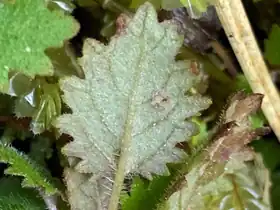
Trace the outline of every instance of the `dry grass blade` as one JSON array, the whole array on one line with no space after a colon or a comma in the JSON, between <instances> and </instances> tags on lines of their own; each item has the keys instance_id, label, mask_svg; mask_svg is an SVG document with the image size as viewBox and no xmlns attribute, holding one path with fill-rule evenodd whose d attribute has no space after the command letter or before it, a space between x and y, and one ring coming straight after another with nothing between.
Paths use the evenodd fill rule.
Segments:
<instances>
[{"instance_id":1,"label":"dry grass blade","mask_svg":"<svg viewBox=\"0 0 280 210\"><path fill-rule=\"evenodd\" d=\"M271 79L254 35L245 11L241 0L216 0L215 5L218 15L234 51L246 77L254 93L260 93L265 95L263 100L262 109L270 125L277 137L280 142L280 99L277 91Z\"/></svg>"}]
</instances>

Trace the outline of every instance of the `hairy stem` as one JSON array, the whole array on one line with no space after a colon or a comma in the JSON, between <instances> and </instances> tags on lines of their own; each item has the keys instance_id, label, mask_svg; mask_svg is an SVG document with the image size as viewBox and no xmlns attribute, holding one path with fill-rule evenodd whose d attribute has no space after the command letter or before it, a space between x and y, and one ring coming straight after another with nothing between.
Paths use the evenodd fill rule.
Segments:
<instances>
[{"instance_id":1,"label":"hairy stem","mask_svg":"<svg viewBox=\"0 0 280 210\"><path fill-rule=\"evenodd\" d=\"M129 150L131 142L131 138L132 122L131 117L130 115L126 122L124 136L122 140L121 152L115 177L114 184L108 210L117 210L118 208L120 194L123 187L123 184L125 176L125 171L126 163L128 159L129 155Z\"/></svg>"},{"instance_id":2,"label":"hairy stem","mask_svg":"<svg viewBox=\"0 0 280 210\"><path fill-rule=\"evenodd\" d=\"M229 40L237 58L250 85L254 93L261 93L265 95L262 105L262 109L268 121L274 132L280 141L280 99L277 91L271 79L254 35L245 11L241 0L215 0L215 7L221 22Z\"/></svg>"}]
</instances>

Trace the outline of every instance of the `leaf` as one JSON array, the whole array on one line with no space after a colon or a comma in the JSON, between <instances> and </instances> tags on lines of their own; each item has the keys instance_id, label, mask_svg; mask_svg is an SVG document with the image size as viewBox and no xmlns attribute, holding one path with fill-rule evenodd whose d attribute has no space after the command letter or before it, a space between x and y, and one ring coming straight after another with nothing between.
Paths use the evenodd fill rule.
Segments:
<instances>
[{"instance_id":1,"label":"leaf","mask_svg":"<svg viewBox=\"0 0 280 210\"><path fill-rule=\"evenodd\" d=\"M0 89L6 88L8 84L8 75L9 71L18 71L32 77L36 75L47 75L52 74L52 66L48 57L44 54L44 50L49 47L59 46L63 46L63 40L71 38L78 31L78 26L70 16L66 16L60 11L49 11L44 0L18 0L13 3L5 4L2 3L0 15L1 24L0 25L0 33L1 37L0 44L1 51L0 66L1 72Z\"/></svg>"},{"instance_id":2,"label":"leaf","mask_svg":"<svg viewBox=\"0 0 280 210\"><path fill-rule=\"evenodd\" d=\"M59 82L64 93L64 101L72 110L73 114L65 114L58 118L56 125L62 133L66 133L74 137L74 141L69 143L63 148L63 152L69 157L76 157L81 160L74 168L81 173L90 173L94 174L88 181L98 183L102 186L102 182L108 174L119 174L138 173L150 179L152 174L163 174L168 173L166 163L180 160L186 155L182 150L175 148L175 144L190 139L197 129L194 123L186 119L190 118L209 106L211 102L209 98L186 93L196 82L196 75L189 70L190 63L186 61L175 62L175 56L183 41L177 32L176 25L166 22L158 24L156 10L148 3L140 7L132 20L123 20L129 24L111 39L110 44L106 46L95 40L89 39L85 42L81 64L85 73L85 80L75 77L65 78Z\"/></svg>"},{"instance_id":3,"label":"leaf","mask_svg":"<svg viewBox=\"0 0 280 210\"><path fill-rule=\"evenodd\" d=\"M96 185L94 185L94 183L89 182L88 178L89 178L87 175L79 173L71 169L66 168L64 172L64 176L66 181L67 181L67 191L69 203L72 209L79 210L85 209L86 210L94 209L98 209L102 208L98 205L103 202L103 199L97 200L93 199L96 198L100 198L100 196L97 189L96 190ZM98 197L93 197L93 196L97 196Z\"/></svg>"},{"instance_id":4,"label":"leaf","mask_svg":"<svg viewBox=\"0 0 280 210\"><path fill-rule=\"evenodd\" d=\"M135 210L141 208L143 208L143 206L141 206L141 203L146 200L145 199L148 192L149 194L148 185L148 181L146 181L146 182L139 177L135 177L133 181L132 188L130 191L131 196L125 195L127 196L123 196L122 203L122 210L128 210L132 209ZM147 203L145 203L145 208L147 208Z\"/></svg>"},{"instance_id":5,"label":"leaf","mask_svg":"<svg viewBox=\"0 0 280 210\"><path fill-rule=\"evenodd\" d=\"M206 11L208 6L211 4L209 3L213 1L211 0L180 0L183 5L187 8L189 12L191 17L195 18L199 18L201 14L202 13Z\"/></svg>"},{"instance_id":6,"label":"leaf","mask_svg":"<svg viewBox=\"0 0 280 210\"><path fill-rule=\"evenodd\" d=\"M41 210L46 208L44 203L43 200L38 197L38 193L35 192L30 189L25 189L21 187L19 179L14 177L10 177L8 178L4 178L0 179L0 209L7 210Z\"/></svg>"},{"instance_id":7,"label":"leaf","mask_svg":"<svg viewBox=\"0 0 280 210\"><path fill-rule=\"evenodd\" d=\"M217 209L229 201L234 203L229 204L230 206L223 207L222 209L229 209L233 207L239 209L243 209L243 204L235 203L236 195L230 195L238 192L232 188L239 187L234 177L241 171L251 171L246 167L245 162L253 159L254 155L253 150L246 145L257 137L267 133L267 128L252 128L249 120L249 116L257 111L260 107L263 95L259 94L253 94L247 95L243 92L239 92L231 97L221 117L221 124L216 134L213 139L213 143L196 156L194 160L186 166L189 173L185 176L185 180L179 179L171 185L168 189L172 189L175 184L183 183L182 187L174 193L164 205L159 209L197 209L201 210L206 209ZM240 183L243 196L239 195L246 202L251 202L253 198L249 189L255 191L252 187L257 184L247 186L249 182L247 181ZM226 177L227 173L233 179L229 181ZM244 196L243 188L249 192L244 193L248 196ZM256 203L261 203L258 196ZM241 177L251 177L248 174ZM261 197L260 191L256 194ZM212 205L209 204L209 195Z\"/></svg>"},{"instance_id":8,"label":"leaf","mask_svg":"<svg viewBox=\"0 0 280 210\"><path fill-rule=\"evenodd\" d=\"M147 1L145 0L132 0L130 6L132 8L137 8L139 7ZM160 8L161 4L161 1L163 0L148 0L148 2L149 2L156 8Z\"/></svg>"},{"instance_id":9,"label":"leaf","mask_svg":"<svg viewBox=\"0 0 280 210\"><path fill-rule=\"evenodd\" d=\"M144 180L139 177L135 177L133 180L132 188L130 191L131 196L125 195L122 197L121 201L122 210L140 210L144 208L147 209L155 209L156 205L158 204L162 197L165 192L165 190L169 183L172 177L168 176L154 176L152 181Z\"/></svg>"},{"instance_id":10,"label":"leaf","mask_svg":"<svg viewBox=\"0 0 280 210\"><path fill-rule=\"evenodd\" d=\"M147 0L157 9L164 9L168 10L181 7L183 6L180 1L181 0L171 0L173 1L167 0ZM138 7L148 1L146 0L132 0L130 6L132 8L138 8Z\"/></svg>"},{"instance_id":11,"label":"leaf","mask_svg":"<svg viewBox=\"0 0 280 210\"><path fill-rule=\"evenodd\" d=\"M203 119L197 118L193 118L193 121L198 124L199 128L199 133L196 135L192 137L192 141L191 143L192 147L198 146L204 144L208 139L209 134L207 133L209 132L207 127L207 123L202 120Z\"/></svg>"},{"instance_id":12,"label":"leaf","mask_svg":"<svg viewBox=\"0 0 280 210\"><path fill-rule=\"evenodd\" d=\"M176 8L178 8L183 7L183 6L180 0L171 0L173 1L167 0L162 0L161 5L162 9L169 10Z\"/></svg>"},{"instance_id":13,"label":"leaf","mask_svg":"<svg viewBox=\"0 0 280 210\"><path fill-rule=\"evenodd\" d=\"M265 50L264 55L270 64L275 65L279 65L280 63L280 47L279 40L280 32L280 28L278 25L274 24L270 32L269 36L267 40L265 40Z\"/></svg>"},{"instance_id":14,"label":"leaf","mask_svg":"<svg viewBox=\"0 0 280 210\"><path fill-rule=\"evenodd\" d=\"M234 84L235 88L234 86L235 91L242 91L248 93L252 93L252 91L248 82L246 78L243 74L237 74L235 78Z\"/></svg>"},{"instance_id":15,"label":"leaf","mask_svg":"<svg viewBox=\"0 0 280 210\"><path fill-rule=\"evenodd\" d=\"M234 169L231 173L227 173L223 176L221 176L217 179L205 185L200 187L194 196L189 195L191 184L194 180L197 174L189 174L186 178L189 184L187 188L186 186L179 191L173 194L168 201L166 205L161 209L168 210L175 210L184 209L201 210L208 209L215 210L238 209L260 209L262 210L269 209L267 205L261 200L261 194L255 181L251 177L250 169L243 165L243 167L238 166L241 169Z\"/></svg>"},{"instance_id":16,"label":"leaf","mask_svg":"<svg viewBox=\"0 0 280 210\"><path fill-rule=\"evenodd\" d=\"M21 74L17 73L11 77L10 82L10 87L9 93L15 96L18 96L15 101L15 105L14 112L17 117L32 117L32 120L30 124L30 128L34 134L39 134L51 128L52 122L61 112L61 102L59 86L56 84L49 83L46 79L42 78L37 78L33 80Z\"/></svg>"},{"instance_id":17,"label":"leaf","mask_svg":"<svg viewBox=\"0 0 280 210\"><path fill-rule=\"evenodd\" d=\"M57 190L46 178L45 172L37 165L36 165L29 160L28 156L25 155L19 152L13 148L9 146L4 146L4 145L0 143L0 162L7 163L11 165L8 169L5 170L5 174L20 176L24 177L22 184L23 187L42 188L45 192L47 194L53 194L57 192Z\"/></svg>"},{"instance_id":18,"label":"leaf","mask_svg":"<svg viewBox=\"0 0 280 210\"><path fill-rule=\"evenodd\" d=\"M262 154L264 164L269 170L271 174L270 176L272 184L271 188L269 190L271 201L272 209L277 209L280 204L279 198L280 188L279 189L280 183L279 169L280 163L280 153L279 142L275 139L266 139L268 138L253 142L254 149L258 152Z\"/></svg>"}]
</instances>

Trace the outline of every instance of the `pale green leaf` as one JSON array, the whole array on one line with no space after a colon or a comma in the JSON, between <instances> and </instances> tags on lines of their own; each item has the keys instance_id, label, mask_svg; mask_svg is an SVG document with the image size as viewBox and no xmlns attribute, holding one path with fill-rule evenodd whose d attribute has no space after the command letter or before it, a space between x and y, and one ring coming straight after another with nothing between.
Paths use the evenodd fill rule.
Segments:
<instances>
[{"instance_id":1,"label":"pale green leaf","mask_svg":"<svg viewBox=\"0 0 280 210\"><path fill-rule=\"evenodd\" d=\"M89 175L80 173L73 170L74 169L67 168L64 172L65 179L67 184L67 191L69 203L72 209L79 210L92 210L92 209L96 210L107 209L106 206L108 202L108 197L106 194L110 193L110 188L112 188L108 180L104 180L99 183L89 179ZM105 189L102 185L106 183L107 185Z\"/></svg>"},{"instance_id":2,"label":"pale green leaf","mask_svg":"<svg viewBox=\"0 0 280 210\"><path fill-rule=\"evenodd\" d=\"M253 129L248 118L260 108L263 96L259 94L251 94L247 95L243 92L238 92L228 100L228 104L225 108L221 118L221 124L214 138L209 146L196 156L194 161L187 165L188 169L184 182L180 181L182 183L180 188L173 193L166 203L162 204L161 210L179 210L183 209L202 210L211 209L215 210L226 209L269 209L267 204L262 200L264 196L263 190L258 181L251 172L255 170L249 165L249 161L252 161L256 155L247 145L249 143L259 135L261 135L266 129L261 127L257 130ZM258 135L258 131L262 130Z\"/></svg>"},{"instance_id":3,"label":"pale green leaf","mask_svg":"<svg viewBox=\"0 0 280 210\"><path fill-rule=\"evenodd\" d=\"M62 46L64 40L72 37L78 31L78 26L70 16L66 16L60 11L51 11L47 8L46 1L42 0L17 0L12 3L1 3L0 14L0 47L1 51L0 66L1 77L0 84L0 89L7 88L9 71L19 71L32 77L36 75L47 75L52 74L52 65L49 59L44 53L45 49L49 47Z\"/></svg>"},{"instance_id":4,"label":"pale green leaf","mask_svg":"<svg viewBox=\"0 0 280 210\"><path fill-rule=\"evenodd\" d=\"M215 210L241 209L260 210L269 210L269 206L262 200L262 193L252 175L252 168L239 161L234 160L236 163L229 163L226 167L228 171L227 171L216 179L204 185L197 187L196 184L200 168L194 168L186 177L186 185L181 189L173 194L165 204L159 209L164 210L179 210L183 209L202 210L206 210L210 209Z\"/></svg>"},{"instance_id":5,"label":"pale green leaf","mask_svg":"<svg viewBox=\"0 0 280 210\"><path fill-rule=\"evenodd\" d=\"M101 178L110 175L115 172L119 159L120 151L126 151L124 174L133 173L139 173L146 177L151 178L151 174L163 174L168 173L166 163L181 160L185 153L174 146L178 143L189 139L195 134L196 128L195 124L188 119L197 114L202 110L208 108L211 103L209 98L196 95L185 94L197 81L197 76L190 71L190 63L186 61L175 62L175 57L182 43L183 39L178 34L176 26L168 22L158 23L156 12L151 4L147 3L140 7L132 20L128 20L128 25L113 38L107 46L97 41L90 39L85 42L81 64L85 73L85 80L74 77L62 79L60 84L64 94L64 101L72 110L72 114L65 114L58 118L56 125L61 131L74 137L74 141L69 143L63 148L63 152L70 157L78 157L81 161L75 166L75 170L81 173L92 173L93 175L89 182L97 182L102 186Z\"/></svg>"}]
</instances>

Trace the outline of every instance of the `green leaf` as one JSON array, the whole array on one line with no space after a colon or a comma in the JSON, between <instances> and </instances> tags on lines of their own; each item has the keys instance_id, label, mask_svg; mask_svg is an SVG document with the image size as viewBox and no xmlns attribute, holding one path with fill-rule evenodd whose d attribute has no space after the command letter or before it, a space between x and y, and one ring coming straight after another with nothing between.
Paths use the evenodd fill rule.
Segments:
<instances>
[{"instance_id":1,"label":"green leaf","mask_svg":"<svg viewBox=\"0 0 280 210\"><path fill-rule=\"evenodd\" d=\"M23 188L21 187L19 179L14 177L10 177L8 178L4 178L0 179L0 209L5 210L41 210L46 208L46 207L43 200L39 198L38 193L37 191L37 194L34 190Z\"/></svg>"},{"instance_id":2,"label":"green leaf","mask_svg":"<svg viewBox=\"0 0 280 210\"><path fill-rule=\"evenodd\" d=\"M199 128L199 133L196 135L192 137L192 143L191 141L192 147L194 147L199 146L203 144L208 141L208 136L209 136L208 132L209 132L207 127L207 123L206 123L204 118L204 122L202 119L198 118L193 118L193 121L198 124Z\"/></svg>"},{"instance_id":3,"label":"green leaf","mask_svg":"<svg viewBox=\"0 0 280 210\"><path fill-rule=\"evenodd\" d=\"M75 77L65 78L59 82L64 93L64 101L71 108L73 113L60 116L55 124L62 133L66 133L74 137L74 141L70 142L63 148L63 152L69 157L76 157L82 161L75 165L75 170L81 173L90 173L94 175L88 181L97 184L96 189L104 186L102 177L107 176L111 179L115 173L138 173L150 179L152 174L168 174L166 163L180 160L186 155L183 151L174 147L177 143L188 140L196 133L196 125L188 119L209 107L211 101L208 97L186 94L197 82L197 77L190 69L190 62L186 61L175 62L175 57L183 41L178 34L176 26L169 22L158 23L156 11L151 4L147 3L140 7L133 19L123 20L129 24L113 38L107 46L95 40L89 39L85 42L81 64L85 73L85 80ZM101 203L108 198L94 197ZM116 167L125 163L125 169ZM87 187L90 183L85 182ZM126 153L124 158L122 152Z\"/></svg>"},{"instance_id":4,"label":"green leaf","mask_svg":"<svg viewBox=\"0 0 280 210\"><path fill-rule=\"evenodd\" d=\"M122 206L122 210L140 210L144 208L147 209L155 209L156 206L160 201L171 179L171 176L154 176L152 181L145 180L140 178L141 177L135 177L133 180L132 188L130 191L131 196L127 195L124 195L121 200Z\"/></svg>"},{"instance_id":5,"label":"green leaf","mask_svg":"<svg viewBox=\"0 0 280 210\"><path fill-rule=\"evenodd\" d=\"M195 18L200 16L201 13L206 11L208 6L209 6L212 1L213 0L180 0L183 5L187 8L191 16Z\"/></svg>"},{"instance_id":6,"label":"green leaf","mask_svg":"<svg viewBox=\"0 0 280 210\"><path fill-rule=\"evenodd\" d=\"M169 10L177 8L183 7L183 6L180 0L175 0L169 1L171 0L160 0L162 1L161 3L161 7L166 10Z\"/></svg>"},{"instance_id":7,"label":"green leaf","mask_svg":"<svg viewBox=\"0 0 280 210\"><path fill-rule=\"evenodd\" d=\"M234 91L243 91L247 93L252 93L252 91L248 82L246 78L243 74L237 74L234 81Z\"/></svg>"},{"instance_id":8,"label":"green leaf","mask_svg":"<svg viewBox=\"0 0 280 210\"><path fill-rule=\"evenodd\" d=\"M11 165L8 169L5 170L5 174L20 176L21 176L25 177L22 183L23 187L42 188L45 192L47 194L53 194L57 192L57 190L46 178L46 172L44 172L42 168L41 168L37 165L29 160L28 156L19 152L12 147L3 145L4 144L0 143L0 162L7 163Z\"/></svg>"},{"instance_id":9,"label":"green leaf","mask_svg":"<svg viewBox=\"0 0 280 210\"><path fill-rule=\"evenodd\" d=\"M48 82L42 78L37 78L33 80L30 79L24 82L21 78L26 78L26 76L21 74L16 73L10 80L10 93L19 97L15 101L15 107L14 112L17 117L32 117L30 128L34 134L38 134L43 132L51 128L52 122L56 117L60 115L61 111L61 102L59 86ZM18 89L16 86L22 87Z\"/></svg>"},{"instance_id":10,"label":"green leaf","mask_svg":"<svg viewBox=\"0 0 280 210\"><path fill-rule=\"evenodd\" d=\"M132 0L130 6L132 8L137 8L146 2L147 2L147 1L147 0L137 0ZM150 2L155 8L160 8L161 4L161 1L163 0L148 0L149 3Z\"/></svg>"},{"instance_id":11,"label":"green leaf","mask_svg":"<svg viewBox=\"0 0 280 210\"><path fill-rule=\"evenodd\" d=\"M137 8L141 5L148 1L149 2L157 9L161 9L160 8L167 10L181 7L183 6L180 0L171 0L173 1L167 0L132 0L130 6L132 8Z\"/></svg>"},{"instance_id":12,"label":"green leaf","mask_svg":"<svg viewBox=\"0 0 280 210\"><path fill-rule=\"evenodd\" d=\"M131 209L136 210L142 207L141 204L144 200L145 202L146 195L149 193L148 188L148 181L145 181L143 180L139 177L135 177L133 180L133 182L131 190L130 189L131 196L125 195L122 200L122 210L129 210ZM145 204L145 208L149 207L148 206L146 202Z\"/></svg>"},{"instance_id":13,"label":"green leaf","mask_svg":"<svg viewBox=\"0 0 280 210\"><path fill-rule=\"evenodd\" d=\"M279 65L280 63L280 44L279 40L280 34L280 28L278 25L274 24L270 32L269 36L267 40L265 40L265 50L264 55L270 64L275 65Z\"/></svg>"},{"instance_id":14,"label":"green leaf","mask_svg":"<svg viewBox=\"0 0 280 210\"><path fill-rule=\"evenodd\" d=\"M49 11L46 5L46 1L42 0L18 0L13 3L1 4L0 15L1 24L0 25L0 47L1 51L0 66L1 76L0 85L0 89L7 88L8 82L8 74L10 70L19 71L29 76L34 77L36 74L41 75L47 75L52 74L52 65L48 57L44 53L45 49L49 47L62 46L64 40L72 37L78 31L78 26L70 16L64 15L62 11Z\"/></svg>"}]
</instances>

